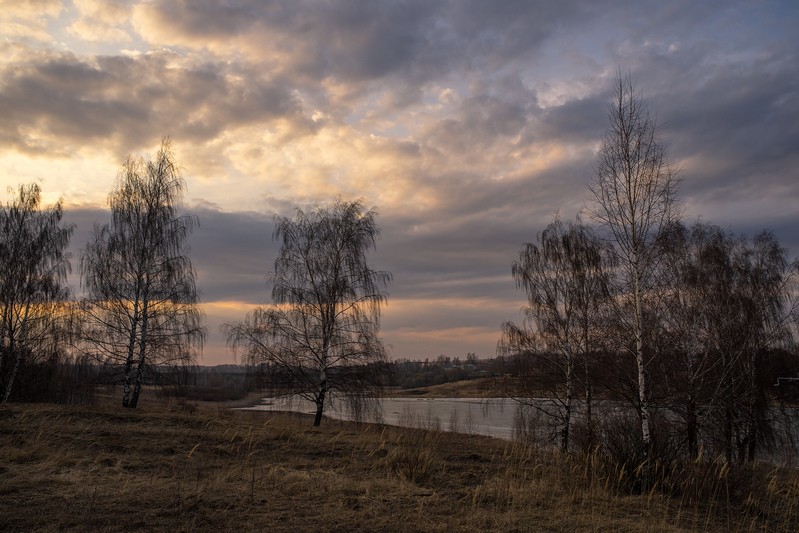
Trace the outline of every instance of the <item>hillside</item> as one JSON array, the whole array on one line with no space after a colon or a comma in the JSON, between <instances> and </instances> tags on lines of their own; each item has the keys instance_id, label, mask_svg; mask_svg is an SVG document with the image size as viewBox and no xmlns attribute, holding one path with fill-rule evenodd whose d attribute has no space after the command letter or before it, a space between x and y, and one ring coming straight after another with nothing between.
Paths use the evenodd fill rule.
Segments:
<instances>
[{"instance_id":1,"label":"hillside","mask_svg":"<svg viewBox=\"0 0 799 533\"><path fill-rule=\"evenodd\" d=\"M404 531L702 531L797 530L799 481L795 473L749 470L744 484L741 475L727 470L712 474L702 496L652 494L641 496L628 495L597 469L592 474L575 461L515 444L488 438L328 421L314 430L306 417L181 406L166 408L147 403L135 411L106 407L39 405L0 406L0 529L12 531Z\"/></svg>"}]
</instances>

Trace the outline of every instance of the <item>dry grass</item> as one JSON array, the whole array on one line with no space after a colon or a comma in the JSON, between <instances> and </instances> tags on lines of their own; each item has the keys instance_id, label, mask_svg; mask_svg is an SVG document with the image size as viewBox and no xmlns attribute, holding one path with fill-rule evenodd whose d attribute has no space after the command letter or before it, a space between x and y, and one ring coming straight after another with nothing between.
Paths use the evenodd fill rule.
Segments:
<instances>
[{"instance_id":1,"label":"dry grass","mask_svg":"<svg viewBox=\"0 0 799 533\"><path fill-rule=\"evenodd\" d=\"M436 385L406 389L396 388L387 388L384 392L385 397L414 397L437 398L482 398L491 394L495 385L493 378L478 378L478 379L455 381Z\"/></svg>"},{"instance_id":2,"label":"dry grass","mask_svg":"<svg viewBox=\"0 0 799 533\"><path fill-rule=\"evenodd\" d=\"M9 531L292 531L618 531L796 531L799 526L799 476L785 471L755 472L743 491L729 484L742 482L730 472L711 468L697 474L703 493L625 495L601 468L591 468L590 461L570 460L521 445L487 438L329 421L314 430L307 418L273 413L237 412L209 407L167 408L146 403L136 411L112 407L22 405L0 406L0 528Z\"/></svg>"}]
</instances>

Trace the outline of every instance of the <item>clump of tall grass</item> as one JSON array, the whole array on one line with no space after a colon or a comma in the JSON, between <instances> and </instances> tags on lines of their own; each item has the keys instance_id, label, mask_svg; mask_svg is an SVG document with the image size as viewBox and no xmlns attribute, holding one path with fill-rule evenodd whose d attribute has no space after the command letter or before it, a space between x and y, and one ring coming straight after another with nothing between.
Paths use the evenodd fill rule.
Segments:
<instances>
[{"instance_id":1,"label":"clump of tall grass","mask_svg":"<svg viewBox=\"0 0 799 533\"><path fill-rule=\"evenodd\" d=\"M701 516L704 529L715 529L715 525L724 524L731 529L754 530L758 529L794 531L799 524L799 478L795 470L759 463L735 465L718 458L707 457L702 453L692 459L682 455L669 422L663 419L655 419L652 446L649 457L642 456L642 449L637 420L618 416L603 420L592 446L562 456L564 468L569 470L568 480L573 484L579 484L605 493L614 498L638 495L649 502L658 497L667 498L669 506L675 509L674 518L678 523L690 516L694 522ZM587 428L578 426L577 436ZM582 442L590 441L583 436Z\"/></svg>"},{"instance_id":2,"label":"clump of tall grass","mask_svg":"<svg viewBox=\"0 0 799 533\"><path fill-rule=\"evenodd\" d=\"M444 438L446 434L437 429L424 427L427 423L420 421L420 427L399 429L391 428L390 432L391 438L385 428L380 434L379 451L389 475L400 480L417 485L427 485L435 482L437 475L444 470L438 454L438 449L446 449Z\"/></svg>"},{"instance_id":3,"label":"clump of tall grass","mask_svg":"<svg viewBox=\"0 0 799 533\"><path fill-rule=\"evenodd\" d=\"M429 447L403 447L401 448L395 448L389 451L385 459L388 469L391 473L404 481L416 484L423 484L429 481L433 474L436 464L434 453Z\"/></svg>"}]
</instances>

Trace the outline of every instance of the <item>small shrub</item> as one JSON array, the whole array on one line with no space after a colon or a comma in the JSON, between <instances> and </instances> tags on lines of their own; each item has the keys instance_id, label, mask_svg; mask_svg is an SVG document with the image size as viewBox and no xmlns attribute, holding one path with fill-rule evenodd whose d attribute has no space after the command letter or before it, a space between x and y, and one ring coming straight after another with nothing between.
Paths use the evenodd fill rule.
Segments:
<instances>
[{"instance_id":1,"label":"small shrub","mask_svg":"<svg viewBox=\"0 0 799 533\"><path fill-rule=\"evenodd\" d=\"M681 464L680 448L673 425L666 418L653 413L651 420L651 446L645 455L640 428L640 420L634 413L627 411L618 411L598 421L590 433L587 428L579 427L574 433L576 439L577 459L585 464L583 471L590 472L593 479L601 479L606 486L613 486L618 492L630 494L646 492L656 488L664 492L670 492L671 479ZM588 448L589 443L594 445Z\"/></svg>"},{"instance_id":2,"label":"small shrub","mask_svg":"<svg viewBox=\"0 0 799 533\"><path fill-rule=\"evenodd\" d=\"M409 448L405 447L395 448L389 451L385 459L388 469L392 474L405 481L416 484L421 484L430 480L434 469L435 463L433 453L429 447L423 446Z\"/></svg>"}]
</instances>

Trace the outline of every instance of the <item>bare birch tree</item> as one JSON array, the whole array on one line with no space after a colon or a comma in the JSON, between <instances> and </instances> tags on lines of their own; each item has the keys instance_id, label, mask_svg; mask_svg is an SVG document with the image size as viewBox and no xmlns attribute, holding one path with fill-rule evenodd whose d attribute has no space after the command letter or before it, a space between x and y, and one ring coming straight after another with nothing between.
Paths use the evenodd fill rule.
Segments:
<instances>
[{"instance_id":1,"label":"bare birch tree","mask_svg":"<svg viewBox=\"0 0 799 533\"><path fill-rule=\"evenodd\" d=\"M274 237L282 243L271 278L273 306L259 308L248 314L245 321L227 326L228 344L236 351L241 351L248 362L256 365L267 364L281 377L283 392L302 396L316 405L315 426L319 426L328 397L339 396L357 402L368 399L375 382L372 371L385 361L385 349L378 336L380 309L387 297L383 289L391 279L391 273L373 270L367 262L367 252L374 247L378 230L373 209L365 212L360 202L346 203L340 201L330 208L317 208L308 212L298 210L294 219L276 216Z\"/></svg>"},{"instance_id":2,"label":"bare birch tree","mask_svg":"<svg viewBox=\"0 0 799 533\"><path fill-rule=\"evenodd\" d=\"M103 362L120 366L122 370L123 407L136 407L146 374L156 374L165 367L192 363L205 338L192 265L187 253L186 240L196 224L196 218L179 212L179 205L185 186L172 152L169 140L165 138L153 162L130 156L125 162L109 199L112 215L112 223L95 227L93 237L82 253L80 267L83 287L87 295L82 302L83 319L82 338L86 351Z\"/></svg>"},{"instance_id":3,"label":"bare birch tree","mask_svg":"<svg viewBox=\"0 0 799 533\"><path fill-rule=\"evenodd\" d=\"M69 267L67 248L74 226L61 224L63 210L60 202L49 208L40 208L40 189L37 184L20 186L12 201L0 208L0 402L8 401L18 372L25 358L29 359L39 353L52 353L53 345L62 341L60 333L65 330L57 324L63 316L56 310L65 304L70 294L65 284Z\"/></svg>"},{"instance_id":4,"label":"bare birch tree","mask_svg":"<svg viewBox=\"0 0 799 533\"><path fill-rule=\"evenodd\" d=\"M799 295L797 289L799 282L799 260L790 261L786 251L770 231L762 231L754 236L748 249L744 281L744 298L748 303L746 316L748 337L747 348L743 362L746 385L743 438L739 441L739 462L754 461L757 449L765 447L773 441L774 425L769 414L769 400L761 378L769 362L765 360L767 353L775 348L794 348L793 328L799 309Z\"/></svg>"},{"instance_id":5,"label":"bare birch tree","mask_svg":"<svg viewBox=\"0 0 799 533\"><path fill-rule=\"evenodd\" d=\"M622 76L620 72L617 78L614 99L609 111L610 126L605 135L599 154L593 182L590 189L593 196L592 216L607 232L614 245L621 273L617 309L621 320L629 334L629 340L624 345L634 358L637 366L638 398L638 413L640 418L643 453L647 458L651 442L651 419L647 385L648 350L644 343L644 306L649 291L652 287L656 252L654 243L662 228L677 216L676 192L677 180L659 136L655 119L648 111L630 76Z\"/></svg>"},{"instance_id":6,"label":"bare birch tree","mask_svg":"<svg viewBox=\"0 0 799 533\"><path fill-rule=\"evenodd\" d=\"M716 444L717 453L723 453L729 463L735 460L736 451L740 462L753 460L757 450L771 446L778 434L774 411L769 408L769 389L773 383L771 355L783 350L787 353L794 347L794 327L797 310L797 279L799 264L788 260L786 253L770 232L761 232L751 240L703 223L696 223L689 229L675 222L661 236L660 242L664 255L658 273L666 283L659 295L666 303L659 315L670 360L662 367L672 385L671 405L674 412L685 416L687 441L690 457L698 456L699 431L706 448ZM704 420L699 420L699 410L705 413Z\"/></svg>"},{"instance_id":7,"label":"bare birch tree","mask_svg":"<svg viewBox=\"0 0 799 533\"><path fill-rule=\"evenodd\" d=\"M769 413L767 393L762 379L769 365L766 355L777 348L790 348L794 341L792 328L798 308L797 289L799 263L787 260L787 253L770 232L760 232L752 240L723 233L719 230L714 238L706 244L701 260L698 283L703 295L703 324L706 349L716 357L715 385L710 406L716 414L713 418L721 423L716 441L720 441L727 461L733 462L737 450L739 463L754 460L756 450L770 444L774 436L774 423Z\"/></svg>"},{"instance_id":8,"label":"bare birch tree","mask_svg":"<svg viewBox=\"0 0 799 533\"><path fill-rule=\"evenodd\" d=\"M587 226L578 223L565 225L557 219L539 235L538 242L525 244L519 254L519 260L513 263L512 271L517 287L525 290L529 303L523 310L526 318L521 326L510 322L503 324L503 334L499 347L500 354L536 359L556 369L556 380L563 387L553 395L558 409L554 412L539 402L530 404L552 418L560 420L560 446L563 451L568 451L572 424L575 381L581 363L586 372L584 379L586 408L590 426L591 388L587 355L592 350L601 308L607 301L610 260L606 250ZM517 401L526 402L525 397L518 397Z\"/></svg>"},{"instance_id":9,"label":"bare birch tree","mask_svg":"<svg viewBox=\"0 0 799 533\"><path fill-rule=\"evenodd\" d=\"M704 433L703 441L707 443L713 436L713 430L702 424L699 414L731 400L735 393L725 385L726 368L741 339L736 335L742 331L736 326L719 337L719 332L727 325L739 322L736 317L740 311L733 289L735 281L734 251L741 243L717 226L698 222L689 228L680 222L674 222L664 229L658 240L661 256L657 274L660 281L658 317L661 349L667 354L667 361L661 361L661 372L669 386L666 392L669 408L684 421L686 443L689 456L694 461L699 455L700 433Z\"/></svg>"}]
</instances>

